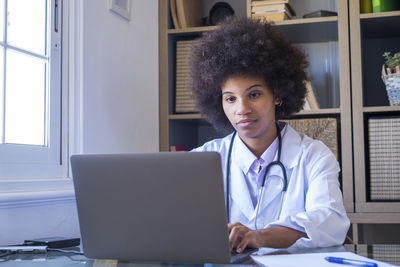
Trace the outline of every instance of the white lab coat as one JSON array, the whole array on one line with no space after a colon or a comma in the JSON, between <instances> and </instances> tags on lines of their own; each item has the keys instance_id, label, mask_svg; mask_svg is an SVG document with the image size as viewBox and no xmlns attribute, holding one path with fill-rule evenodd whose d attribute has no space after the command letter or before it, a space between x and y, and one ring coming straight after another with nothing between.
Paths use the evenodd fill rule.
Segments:
<instances>
[{"instance_id":1,"label":"white lab coat","mask_svg":"<svg viewBox=\"0 0 400 267\"><path fill-rule=\"evenodd\" d=\"M286 131L282 139L281 161L285 167L288 179L288 186L280 217L278 215L283 183L283 175L279 166L272 166L266 180L262 200L257 219L257 228L261 229L277 225L289 227L306 233L309 238L300 238L291 246L296 247L327 247L342 244L345 239L350 224L344 208L338 180L339 166L334 155L322 142L314 140L303 134L297 132L287 124ZM235 147L238 142L234 142L231 159L230 222L239 222L254 230L255 209L250 196L243 172L235 161L237 157ZM226 137L208 142L192 151L216 151L220 153L224 175L224 185L226 185L226 162L232 133Z\"/></svg>"}]
</instances>

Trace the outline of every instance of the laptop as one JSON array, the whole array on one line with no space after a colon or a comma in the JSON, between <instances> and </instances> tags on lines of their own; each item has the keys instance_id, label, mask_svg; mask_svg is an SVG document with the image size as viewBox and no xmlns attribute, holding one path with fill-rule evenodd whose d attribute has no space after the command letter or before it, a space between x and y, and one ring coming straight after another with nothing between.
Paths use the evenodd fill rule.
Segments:
<instances>
[{"instance_id":1,"label":"laptop","mask_svg":"<svg viewBox=\"0 0 400 267\"><path fill-rule=\"evenodd\" d=\"M106 154L71 155L71 164L84 254L89 258L102 259L117 259L123 261L179 262L196 263L226 263L239 262L248 259L250 252L239 254L232 257L229 246L220 155L215 152L160 152L156 153Z\"/></svg>"}]
</instances>

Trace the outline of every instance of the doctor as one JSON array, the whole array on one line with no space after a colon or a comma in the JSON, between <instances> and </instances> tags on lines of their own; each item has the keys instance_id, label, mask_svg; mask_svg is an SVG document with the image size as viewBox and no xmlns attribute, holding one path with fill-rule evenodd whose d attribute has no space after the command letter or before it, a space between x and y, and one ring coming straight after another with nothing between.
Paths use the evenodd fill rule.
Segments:
<instances>
[{"instance_id":1,"label":"doctor","mask_svg":"<svg viewBox=\"0 0 400 267\"><path fill-rule=\"evenodd\" d=\"M324 247L342 244L349 227L349 222L343 204L338 180L339 166L333 153L322 143L296 131L287 124L278 120L300 111L303 105L306 92L305 84L307 63L304 54L296 48L269 24L244 18L232 18L227 20L215 30L204 34L192 51L190 59L190 83L199 109L203 116L219 130L232 133L223 138L210 141L192 151L216 151L220 153L223 166L231 249L240 253L247 247Z\"/></svg>"}]
</instances>

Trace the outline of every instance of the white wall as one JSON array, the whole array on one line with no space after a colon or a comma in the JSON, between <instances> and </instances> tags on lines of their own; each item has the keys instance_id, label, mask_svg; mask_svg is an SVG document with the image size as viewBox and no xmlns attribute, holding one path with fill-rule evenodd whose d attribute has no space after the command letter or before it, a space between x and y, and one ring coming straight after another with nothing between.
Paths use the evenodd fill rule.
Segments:
<instances>
[{"instance_id":1,"label":"white wall","mask_svg":"<svg viewBox=\"0 0 400 267\"><path fill-rule=\"evenodd\" d=\"M159 147L158 138L159 133L158 126L158 0L132 0L132 14L130 22L108 10L108 0L84 0L83 38L83 89L82 96L83 106L82 129L83 135L81 147L85 153L158 151Z\"/></svg>"},{"instance_id":2,"label":"white wall","mask_svg":"<svg viewBox=\"0 0 400 267\"><path fill-rule=\"evenodd\" d=\"M71 148L74 153L106 153L159 151L158 136L158 10L158 0L132 0L132 16L129 22L108 10L108 0L75 0L75 4L78 9L75 20L82 32L73 33L76 39L70 49L79 55L70 70L77 73L71 84L71 118L73 130L72 138L74 143ZM13 190L5 188L0 180L0 224L0 245L18 244L26 239L53 236L79 237L79 228L75 202L71 181L67 179L50 181L43 181L44 187L34 181L29 188L22 188L15 182L11 182Z\"/></svg>"}]
</instances>

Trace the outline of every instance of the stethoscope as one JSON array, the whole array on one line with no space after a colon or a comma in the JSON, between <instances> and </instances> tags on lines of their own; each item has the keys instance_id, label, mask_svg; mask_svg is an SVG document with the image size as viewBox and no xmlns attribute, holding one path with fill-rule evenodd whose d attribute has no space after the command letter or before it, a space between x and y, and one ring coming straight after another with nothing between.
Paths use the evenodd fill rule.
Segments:
<instances>
[{"instance_id":1,"label":"stethoscope","mask_svg":"<svg viewBox=\"0 0 400 267\"><path fill-rule=\"evenodd\" d=\"M256 206L255 223L255 229L257 229L257 218L260 206L262 202L262 198L267 174L272 166L277 165L281 168L283 175L283 185L280 203L279 207L278 218L279 218L282 210L282 206L285 195L287 188L287 176L285 168L283 164L280 160L281 150L282 148L281 135L279 127L278 122L275 122L276 126L278 138L278 151L277 160L273 161L267 165L266 169L264 173L261 186L258 197L258 201ZM231 158L232 150L234 139L236 135L236 130L232 136L229 147L227 160L226 167L226 207L228 222L230 221L230 207L229 203L230 187L230 172Z\"/></svg>"}]
</instances>

